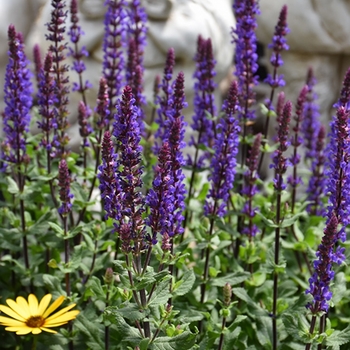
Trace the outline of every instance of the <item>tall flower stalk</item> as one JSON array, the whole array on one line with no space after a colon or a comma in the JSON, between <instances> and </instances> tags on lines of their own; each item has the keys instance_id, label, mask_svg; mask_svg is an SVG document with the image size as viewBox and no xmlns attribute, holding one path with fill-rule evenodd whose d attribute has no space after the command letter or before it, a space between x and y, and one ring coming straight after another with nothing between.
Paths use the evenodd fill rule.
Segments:
<instances>
[{"instance_id":1,"label":"tall flower stalk","mask_svg":"<svg viewBox=\"0 0 350 350\"><path fill-rule=\"evenodd\" d=\"M58 184L59 190L59 197L61 202L61 206L57 209L60 215L63 223L64 239L64 260L66 265L68 265L70 258L70 241L67 237L68 233L68 217L71 212L72 205L71 200L73 196L70 191L70 186L71 180L67 164L65 159L62 159L59 164ZM71 292L70 273L66 271L65 276L66 290L67 296L70 296Z\"/></svg>"},{"instance_id":2,"label":"tall flower stalk","mask_svg":"<svg viewBox=\"0 0 350 350\"><path fill-rule=\"evenodd\" d=\"M224 116L219 120L218 127L218 131L214 146L214 153L210 166L212 173L209 178L211 185L204 207L204 214L210 219L209 234L210 238L213 232L215 217L221 217L225 215L227 202L230 195L230 191L233 187L234 179L236 171L236 158L238 151L239 133L240 129L236 115L238 111L238 87L235 80L230 87L228 97L223 106ZM205 299L205 289L209 271L209 263L210 247L208 246L205 251L205 264L203 276L203 282L201 286L201 304Z\"/></svg>"},{"instance_id":3,"label":"tall flower stalk","mask_svg":"<svg viewBox=\"0 0 350 350\"><path fill-rule=\"evenodd\" d=\"M21 33L17 33L14 26L10 25L8 29L8 39L9 49L8 54L9 62L6 67L5 77L4 98L5 105L4 116L4 131L5 137L2 146L2 151L1 158L3 162L3 170L10 169L18 185L19 193L23 193L25 182L25 169L28 164L29 158L26 152L26 134L29 130L30 120L30 109L32 105L32 94L31 74L28 68L28 63L24 50L23 38ZM20 210L21 226L23 237L23 255L26 268L29 269L29 264L28 247L26 233L26 226L24 200L20 198Z\"/></svg>"},{"instance_id":4,"label":"tall flower stalk","mask_svg":"<svg viewBox=\"0 0 350 350\"><path fill-rule=\"evenodd\" d=\"M241 166L243 167L245 163L247 148L247 135L251 133L249 126L253 123L256 117L255 111L252 107L255 101L255 97L254 86L258 85L257 73L258 65L258 56L256 52L257 46L257 41L255 31L257 27L257 23L256 16L260 13L257 0L235 0L233 7L236 19L236 28L232 30L233 37L233 41L236 45L235 62L236 69L235 73L238 83L238 96L240 108L238 116L239 116L240 124L242 135L242 143Z\"/></svg>"},{"instance_id":5,"label":"tall flower stalk","mask_svg":"<svg viewBox=\"0 0 350 350\"><path fill-rule=\"evenodd\" d=\"M293 128L294 135L292 137L291 144L293 147L293 153L290 159L290 163L293 167L293 174L288 178L288 182L292 188L292 194L291 209L293 214L295 208L297 187L301 182L301 178L302 177L298 176L297 167L300 162L301 157L298 152L298 148L302 145L303 141L302 137L300 135L300 127L301 127L304 115L304 105L306 97L308 91L308 87L304 86L301 91L298 97L294 119L295 122Z\"/></svg>"},{"instance_id":6,"label":"tall flower stalk","mask_svg":"<svg viewBox=\"0 0 350 350\"><path fill-rule=\"evenodd\" d=\"M286 42L286 36L289 32L289 29L287 25L287 7L288 6L284 5L281 10L279 17L278 22L275 28L274 35L272 41L272 43L268 45L268 48L272 49L272 54L270 60L270 62L273 67L273 73L268 75L264 82L270 85L271 89L270 96L265 105L267 109L265 123L263 131L264 132L262 145L265 145L268 134L270 117L273 110L273 104L274 96L276 89L285 85L283 75L278 75L278 68L283 65L282 52L289 49L289 47ZM260 171L263 161L265 152L262 152L261 155L258 168L258 171Z\"/></svg>"},{"instance_id":7,"label":"tall flower stalk","mask_svg":"<svg viewBox=\"0 0 350 350\"><path fill-rule=\"evenodd\" d=\"M125 9L126 3L124 0L106 0L105 5L107 9L104 22L105 27L103 43L103 66L102 73L107 82L109 99L109 110L114 111L117 99L120 95L120 91L124 80L123 73L125 62L122 45L123 40L126 34L126 28L127 14ZM111 113L109 117L110 118L114 117Z\"/></svg>"},{"instance_id":8,"label":"tall flower stalk","mask_svg":"<svg viewBox=\"0 0 350 350\"><path fill-rule=\"evenodd\" d=\"M205 167L204 161L210 161L211 155L206 150L200 157L200 146L212 147L215 139L215 124L212 118L216 112L214 93L216 85L214 78L216 74L215 69L216 62L213 57L212 43L210 39L203 39L202 36L198 36L197 45L197 52L194 59L196 63L196 69L193 78L195 79L194 88L194 114L192 118L193 122L191 125L193 131L195 131L195 136L192 135L188 146L195 146L195 153L192 160L189 154L187 162L192 168L187 203L188 205L193 195L193 187L196 174L198 169ZM188 209L185 214L184 227L186 226L188 218Z\"/></svg>"},{"instance_id":9,"label":"tall flower stalk","mask_svg":"<svg viewBox=\"0 0 350 350\"><path fill-rule=\"evenodd\" d=\"M291 102L287 101L283 108L282 115L278 117L279 121L278 134L278 147L273 156L273 162L271 166L275 169L274 187L276 194L276 215L275 222L277 226L275 230L275 252L274 261L275 265L279 265L280 235L280 225L282 218L282 213L281 209L282 203L282 192L286 187L283 177L288 167L288 160L284 155L290 144L288 140L290 119L291 121L292 106ZM277 310L278 288L278 272L274 270L273 277L273 295L272 318L272 324L273 350L277 350Z\"/></svg>"},{"instance_id":10,"label":"tall flower stalk","mask_svg":"<svg viewBox=\"0 0 350 350\"><path fill-rule=\"evenodd\" d=\"M66 132L68 125L68 100L69 89L68 85L69 81L68 74L69 69L67 64L63 63L66 59L65 54L67 50L67 44L64 37L65 29L65 22L67 17L67 13L65 10L65 2L61 0L52 0L51 4L53 8L51 15L51 21L47 25L48 34L46 35L46 39L51 42L49 50L52 54L52 59L53 63L52 67L55 83L55 106L57 110L57 115L56 122L57 126L55 129L55 142L57 143L57 147L55 151L56 155L62 158L66 157L67 153L66 147L69 141L69 138Z\"/></svg>"}]
</instances>

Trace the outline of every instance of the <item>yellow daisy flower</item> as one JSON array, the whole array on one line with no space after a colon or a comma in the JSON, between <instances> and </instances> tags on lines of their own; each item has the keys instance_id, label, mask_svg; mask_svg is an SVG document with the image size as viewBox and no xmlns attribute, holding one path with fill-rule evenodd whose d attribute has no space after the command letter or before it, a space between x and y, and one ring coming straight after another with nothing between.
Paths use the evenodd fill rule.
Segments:
<instances>
[{"instance_id":1,"label":"yellow daisy flower","mask_svg":"<svg viewBox=\"0 0 350 350\"><path fill-rule=\"evenodd\" d=\"M64 301L65 297L61 296L48 307L52 297L52 295L48 294L43 297L39 304L36 295L30 294L27 300L20 296L16 298L16 301L9 299L5 300L8 306L0 305L0 311L13 318L0 316L0 325L6 326L5 330L12 332L16 332L17 335L23 335L31 333L38 334L44 331L52 333L58 333L54 330L50 329L52 327L57 327L67 323L71 320L75 319L79 312L78 310L68 311L77 305L76 304L72 304L51 315Z\"/></svg>"}]
</instances>

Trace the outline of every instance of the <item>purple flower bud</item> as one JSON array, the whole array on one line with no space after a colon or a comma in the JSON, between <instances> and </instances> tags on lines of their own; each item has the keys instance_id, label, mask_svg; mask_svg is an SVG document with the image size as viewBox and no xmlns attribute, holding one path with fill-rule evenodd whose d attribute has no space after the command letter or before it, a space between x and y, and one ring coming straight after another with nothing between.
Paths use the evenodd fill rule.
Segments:
<instances>
[{"instance_id":1,"label":"purple flower bud","mask_svg":"<svg viewBox=\"0 0 350 350\"><path fill-rule=\"evenodd\" d=\"M279 119L278 136L277 142L279 143L278 148L273 155L273 164L270 166L275 169L274 188L279 192L285 189L285 185L283 181L283 175L286 171L289 164L286 157L282 154L287 150L289 145L288 140L289 130L289 126L291 118L292 108L292 104L288 100L284 106L282 114Z\"/></svg>"},{"instance_id":2,"label":"purple flower bud","mask_svg":"<svg viewBox=\"0 0 350 350\"><path fill-rule=\"evenodd\" d=\"M65 159L61 159L59 165L58 183L59 189L59 196L60 200L62 203L58 210L58 211L62 216L66 216L70 213L72 205L71 202L72 197L73 199L73 194L70 193L70 187L71 179L66 161Z\"/></svg>"},{"instance_id":3,"label":"purple flower bud","mask_svg":"<svg viewBox=\"0 0 350 350\"><path fill-rule=\"evenodd\" d=\"M97 101L97 105L94 111L98 114L97 127L100 131L101 130L105 129L108 125L108 121L110 113L109 107L110 103L108 91L108 87L107 82L105 78L100 78L99 88Z\"/></svg>"}]
</instances>

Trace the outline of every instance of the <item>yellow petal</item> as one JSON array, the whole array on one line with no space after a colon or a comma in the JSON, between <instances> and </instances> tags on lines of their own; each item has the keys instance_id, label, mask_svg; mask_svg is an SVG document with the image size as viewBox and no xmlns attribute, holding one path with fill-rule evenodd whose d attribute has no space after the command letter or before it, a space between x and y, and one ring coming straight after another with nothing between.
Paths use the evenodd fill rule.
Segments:
<instances>
[{"instance_id":1,"label":"yellow petal","mask_svg":"<svg viewBox=\"0 0 350 350\"><path fill-rule=\"evenodd\" d=\"M42 316L47 308L51 300L52 296L51 294L46 294L41 300L38 309L38 315L40 315Z\"/></svg>"},{"instance_id":2,"label":"yellow petal","mask_svg":"<svg viewBox=\"0 0 350 350\"><path fill-rule=\"evenodd\" d=\"M37 298L34 294L30 294L28 298L28 301L30 312L32 316L36 316L39 315L38 312L38 302Z\"/></svg>"},{"instance_id":3,"label":"yellow petal","mask_svg":"<svg viewBox=\"0 0 350 350\"><path fill-rule=\"evenodd\" d=\"M6 331L15 332L16 332L17 335L23 335L31 333L32 330L33 329L26 326L22 327L9 327L5 328Z\"/></svg>"},{"instance_id":4,"label":"yellow petal","mask_svg":"<svg viewBox=\"0 0 350 350\"><path fill-rule=\"evenodd\" d=\"M57 333L57 331L49 329L49 328L44 327L40 327L42 331L48 332L51 333L55 333L53 334Z\"/></svg>"},{"instance_id":5,"label":"yellow petal","mask_svg":"<svg viewBox=\"0 0 350 350\"><path fill-rule=\"evenodd\" d=\"M42 332L41 328L33 328L32 331L33 334L40 334Z\"/></svg>"},{"instance_id":6,"label":"yellow petal","mask_svg":"<svg viewBox=\"0 0 350 350\"><path fill-rule=\"evenodd\" d=\"M16 301L21 310L21 314L24 318L28 319L31 316L29 306L27 300L26 301L22 296L16 298Z\"/></svg>"},{"instance_id":7,"label":"yellow petal","mask_svg":"<svg viewBox=\"0 0 350 350\"><path fill-rule=\"evenodd\" d=\"M12 299L10 304L9 301L8 299L7 301L9 306L10 305L11 307L11 308L4 305L0 305L0 311L1 311L9 316L10 316L15 319L18 320L25 322L26 320L25 318L21 316L16 309L11 306L11 305L12 303L15 304L17 307L17 305ZM17 311L14 311L15 310Z\"/></svg>"},{"instance_id":8,"label":"yellow petal","mask_svg":"<svg viewBox=\"0 0 350 350\"><path fill-rule=\"evenodd\" d=\"M24 327L16 327L8 326L10 327L6 327L5 330L8 331L12 332L16 332Z\"/></svg>"},{"instance_id":9,"label":"yellow petal","mask_svg":"<svg viewBox=\"0 0 350 350\"><path fill-rule=\"evenodd\" d=\"M49 326L52 324L60 323L63 322L67 322L71 320L77 318L75 317L79 314L79 310L75 310L71 311L52 319L52 318L45 320L45 326ZM55 316L54 314L53 316Z\"/></svg>"},{"instance_id":10,"label":"yellow petal","mask_svg":"<svg viewBox=\"0 0 350 350\"><path fill-rule=\"evenodd\" d=\"M44 318L46 318L48 316L60 306L63 302L65 298L64 296L60 296L57 300L55 300L53 304L48 308L42 316Z\"/></svg>"},{"instance_id":11,"label":"yellow petal","mask_svg":"<svg viewBox=\"0 0 350 350\"><path fill-rule=\"evenodd\" d=\"M50 328L59 327L59 326L67 324L69 322L63 322L59 323L55 323L46 325L46 324L43 326Z\"/></svg>"},{"instance_id":12,"label":"yellow petal","mask_svg":"<svg viewBox=\"0 0 350 350\"><path fill-rule=\"evenodd\" d=\"M46 319L46 321L54 320L55 319L65 313L71 309L76 306L76 304L72 304L62 309L56 313Z\"/></svg>"},{"instance_id":13,"label":"yellow petal","mask_svg":"<svg viewBox=\"0 0 350 350\"><path fill-rule=\"evenodd\" d=\"M22 326L26 325L25 324L25 323L21 321L15 320L11 318L0 316L0 323L4 324L5 325Z\"/></svg>"}]
</instances>

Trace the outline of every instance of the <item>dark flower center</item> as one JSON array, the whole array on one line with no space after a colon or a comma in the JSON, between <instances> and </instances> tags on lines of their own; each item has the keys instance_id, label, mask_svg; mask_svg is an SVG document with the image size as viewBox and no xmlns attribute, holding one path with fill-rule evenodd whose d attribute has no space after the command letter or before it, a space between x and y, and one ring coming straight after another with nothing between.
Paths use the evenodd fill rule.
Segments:
<instances>
[{"instance_id":1,"label":"dark flower center","mask_svg":"<svg viewBox=\"0 0 350 350\"><path fill-rule=\"evenodd\" d=\"M26 325L29 327L33 328L37 328L43 326L45 320L44 319L42 316L32 316L26 321Z\"/></svg>"}]
</instances>

